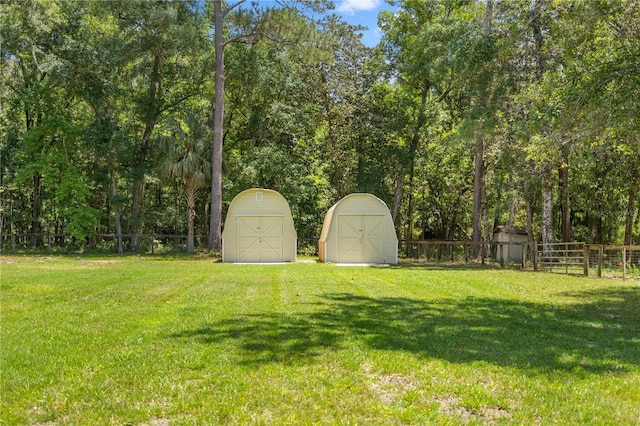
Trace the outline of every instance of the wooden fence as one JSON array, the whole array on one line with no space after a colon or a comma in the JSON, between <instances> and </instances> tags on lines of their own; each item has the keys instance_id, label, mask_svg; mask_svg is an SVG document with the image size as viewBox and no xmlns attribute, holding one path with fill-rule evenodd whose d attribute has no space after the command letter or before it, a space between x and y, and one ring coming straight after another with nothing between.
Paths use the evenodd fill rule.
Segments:
<instances>
[{"instance_id":1,"label":"wooden fence","mask_svg":"<svg viewBox=\"0 0 640 426\"><path fill-rule=\"evenodd\" d=\"M569 243L537 244L536 250L537 256L537 269L549 272L561 272L567 274L581 274L588 275L588 267L585 261L585 243L581 242L573 242Z\"/></svg>"},{"instance_id":2,"label":"wooden fence","mask_svg":"<svg viewBox=\"0 0 640 426\"><path fill-rule=\"evenodd\" d=\"M43 251L48 253L77 251L82 250L88 252L107 252L116 251L119 244L127 251L134 236L133 234L93 234L84 241L80 241L67 234L57 233L25 233L19 234L0 234L0 251L4 252L37 251ZM172 234L141 234L137 236L142 252L154 254L169 251L186 251L187 236ZM194 240L196 248L206 248L208 236L204 235L195 235Z\"/></svg>"},{"instance_id":3,"label":"wooden fence","mask_svg":"<svg viewBox=\"0 0 640 426\"><path fill-rule=\"evenodd\" d=\"M123 248L123 252L129 252L134 234L94 234L84 241L77 240L67 234L57 233L16 233L14 234L0 234L0 253L38 252L43 253L76 253L80 251L90 253L117 253L119 245ZM141 234L137 235L140 247L139 252L152 254L175 253L181 253L186 252L187 236L179 234ZM317 255L317 238L298 238L298 255ZM194 243L196 251L207 251L208 235L194 235Z\"/></svg>"},{"instance_id":4,"label":"wooden fence","mask_svg":"<svg viewBox=\"0 0 640 426\"><path fill-rule=\"evenodd\" d=\"M598 277L620 277L624 280L628 278L636 278L640 279L640 245L607 245L585 244L584 252L585 262L585 267L584 274L588 276L594 275L593 270Z\"/></svg>"},{"instance_id":5,"label":"wooden fence","mask_svg":"<svg viewBox=\"0 0 640 426\"><path fill-rule=\"evenodd\" d=\"M417 259L423 259L431 261L467 262L479 260L482 263L489 262L502 264L511 263L518 264L524 268L527 264L533 262L530 258L528 244L526 243L512 243L493 241L476 242L470 241L426 240L401 240L399 243L401 251L405 257ZM477 247L478 257L473 256L474 248ZM514 251L517 254L513 256Z\"/></svg>"},{"instance_id":6,"label":"wooden fence","mask_svg":"<svg viewBox=\"0 0 640 426\"><path fill-rule=\"evenodd\" d=\"M535 244L535 250L531 250L529 243L511 243L492 241L476 242L468 241L417 240L401 240L399 244L400 254L406 258L419 259L435 262L478 262L499 264L503 266L507 264L525 269L530 268L547 272L590 276L640 279L640 245L604 245L575 242L544 245L540 243ZM133 234L94 234L85 241L78 241L66 234L45 233L39 234L26 234L0 234L0 253L15 252L25 252L68 253L80 250L87 252L116 252L120 240L126 252L129 248ZM172 252L186 252L186 235L160 234L137 235L140 242L140 251L153 254ZM317 256L317 238L298 238L298 253L302 255ZM206 250L208 237L204 235L195 235L195 245L197 250ZM476 246L479 254L477 258L472 255Z\"/></svg>"},{"instance_id":7,"label":"wooden fence","mask_svg":"<svg viewBox=\"0 0 640 426\"><path fill-rule=\"evenodd\" d=\"M436 262L472 262L493 263L502 265L509 264L513 266L548 272L575 275L621 278L636 278L640 280L640 245L601 245L578 242L546 244L536 243L533 252L528 243L511 243L492 241L477 243L470 241L408 240L400 240L400 248L405 257ZM505 253L514 253L513 247L518 249L516 258L505 256ZM478 246L479 257L475 259L472 255L474 246Z\"/></svg>"}]
</instances>

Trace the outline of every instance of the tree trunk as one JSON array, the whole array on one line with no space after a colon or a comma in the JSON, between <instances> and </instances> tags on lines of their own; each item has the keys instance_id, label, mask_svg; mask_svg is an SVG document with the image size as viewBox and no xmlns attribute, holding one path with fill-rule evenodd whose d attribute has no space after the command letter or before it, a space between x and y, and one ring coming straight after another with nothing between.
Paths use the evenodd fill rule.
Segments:
<instances>
[{"instance_id":1,"label":"tree trunk","mask_svg":"<svg viewBox=\"0 0 640 426\"><path fill-rule=\"evenodd\" d=\"M142 226L140 217L141 213L144 196L144 172L142 176L138 176L134 179L133 186L133 198L131 212L131 244L130 248L131 252L136 253L139 251L140 245L140 236L142 232Z\"/></svg>"},{"instance_id":2,"label":"tree trunk","mask_svg":"<svg viewBox=\"0 0 640 426\"><path fill-rule=\"evenodd\" d=\"M409 195L407 217L407 232L406 239L409 240L413 238L413 184L415 168L415 160L420 142L420 131L426 123L426 118L425 109L428 93L428 88L425 83L422 90L420 109L417 118L416 126L411 139L409 156L410 154L409 175ZM398 183L404 183L404 173L402 181L398 180Z\"/></svg>"},{"instance_id":3,"label":"tree trunk","mask_svg":"<svg viewBox=\"0 0 640 426\"><path fill-rule=\"evenodd\" d=\"M640 205L638 208L638 211L636 215L636 221L638 222L639 228L640 226ZM640 245L640 232L639 232L637 237L636 244L639 245Z\"/></svg>"},{"instance_id":4,"label":"tree trunk","mask_svg":"<svg viewBox=\"0 0 640 426\"><path fill-rule=\"evenodd\" d=\"M115 224L117 239L117 251L120 255L124 252L122 240L122 236L121 213L120 206L116 204L114 207L114 214ZM115 173L112 169L110 173L112 188L112 194L114 198L118 197L117 183L116 182Z\"/></svg>"},{"instance_id":5,"label":"tree trunk","mask_svg":"<svg viewBox=\"0 0 640 426\"><path fill-rule=\"evenodd\" d=\"M42 210L42 192L43 188L42 181L42 176L38 171L33 177L33 185L31 225L31 243L34 248L42 245L42 228L41 224Z\"/></svg>"},{"instance_id":6,"label":"tree trunk","mask_svg":"<svg viewBox=\"0 0 640 426\"><path fill-rule=\"evenodd\" d=\"M403 169L398 175L396 182L396 187L392 209L391 213L394 224L396 223L401 201L403 196L404 186L404 181L405 175Z\"/></svg>"},{"instance_id":7,"label":"tree trunk","mask_svg":"<svg viewBox=\"0 0 640 426\"><path fill-rule=\"evenodd\" d=\"M542 21L541 17L544 6L543 2L547 0L533 0L533 8L531 11L531 23L535 45L536 79L541 82L546 68L545 58L543 54L544 36L542 26Z\"/></svg>"},{"instance_id":8,"label":"tree trunk","mask_svg":"<svg viewBox=\"0 0 640 426\"><path fill-rule=\"evenodd\" d=\"M518 209L519 201L518 193L513 189L513 175L510 171L508 180L509 184L509 188L510 188L508 197L509 209L509 217L507 226L510 231L514 228L515 215Z\"/></svg>"},{"instance_id":9,"label":"tree trunk","mask_svg":"<svg viewBox=\"0 0 640 426\"><path fill-rule=\"evenodd\" d=\"M624 245L631 245L633 240L632 236L633 232L634 218L636 197L637 197L640 184L640 176L636 175L632 182L629 190L629 194L627 206L627 211L625 231L624 240Z\"/></svg>"},{"instance_id":10,"label":"tree trunk","mask_svg":"<svg viewBox=\"0 0 640 426\"><path fill-rule=\"evenodd\" d=\"M571 241L572 236L570 199L569 188L569 169L568 162L569 153L568 148L565 144L562 149L563 164L559 169L559 177L561 205L562 221L561 225L562 239L563 242L567 242Z\"/></svg>"},{"instance_id":11,"label":"tree trunk","mask_svg":"<svg viewBox=\"0 0 640 426\"><path fill-rule=\"evenodd\" d=\"M160 112L158 97L162 89L162 83L165 53L163 49L154 56L154 61L150 81L148 96L148 110L145 111L144 120L145 127L143 133L137 163L133 166L137 168L134 179L133 198L131 216L131 226L132 232L131 251L135 253L139 251L139 237L142 232L142 228L141 214L144 202L145 176L147 155L150 139Z\"/></svg>"},{"instance_id":12,"label":"tree trunk","mask_svg":"<svg viewBox=\"0 0 640 426\"><path fill-rule=\"evenodd\" d=\"M208 245L209 250L221 250L222 206L222 163L223 141L224 99L224 83L225 85L224 70L223 14L222 5L222 0L214 0L214 25L215 61L215 87L214 110L214 121L212 155L212 172L211 195L210 222Z\"/></svg>"},{"instance_id":13,"label":"tree trunk","mask_svg":"<svg viewBox=\"0 0 640 426\"><path fill-rule=\"evenodd\" d=\"M542 177L542 234L543 252L545 257L550 256L552 252L550 247L548 245L554 243L553 230L553 194L552 173L549 171L544 171Z\"/></svg>"},{"instance_id":14,"label":"tree trunk","mask_svg":"<svg viewBox=\"0 0 640 426\"><path fill-rule=\"evenodd\" d=\"M602 237L602 217L595 215L590 216L591 238L591 242L597 244L601 244L603 240Z\"/></svg>"},{"instance_id":15,"label":"tree trunk","mask_svg":"<svg viewBox=\"0 0 640 426\"><path fill-rule=\"evenodd\" d=\"M482 250L483 259L489 255L489 247L488 243L490 240L492 235L488 209L485 201L482 204L482 215L484 226L484 232Z\"/></svg>"},{"instance_id":16,"label":"tree trunk","mask_svg":"<svg viewBox=\"0 0 640 426\"><path fill-rule=\"evenodd\" d=\"M475 145L474 172L474 182L473 186L474 190L473 225L472 235L473 245L473 257L477 259L480 254L480 243L482 239L482 216L484 196L484 143L483 126L481 122L479 127ZM493 8L493 0L488 0L486 4L485 14L484 29L485 34L489 35L492 30ZM479 105L483 106L487 103L489 95L489 90L487 86L480 95Z\"/></svg>"},{"instance_id":17,"label":"tree trunk","mask_svg":"<svg viewBox=\"0 0 640 426\"><path fill-rule=\"evenodd\" d=\"M197 187L194 179L189 180L185 178L185 185L187 208L187 222L188 226L187 245L187 253L194 253L194 224L196 216Z\"/></svg>"},{"instance_id":18,"label":"tree trunk","mask_svg":"<svg viewBox=\"0 0 640 426\"><path fill-rule=\"evenodd\" d=\"M131 232L132 236L131 245L131 252L138 253L140 246L140 236L143 230L141 215L144 200L145 180L145 171L146 155L150 138L154 127L154 123L148 123L145 127L136 166L137 170L133 185L133 198L131 212Z\"/></svg>"},{"instance_id":19,"label":"tree trunk","mask_svg":"<svg viewBox=\"0 0 640 426\"><path fill-rule=\"evenodd\" d=\"M415 149L412 149L412 155L410 168L409 179L409 193L408 198L407 221L407 228L406 240L413 240L413 212L414 208L413 197L413 185L415 169ZM416 138L418 137L416 133ZM417 142L415 145L417 146Z\"/></svg>"},{"instance_id":20,"label":"tree trunk","mask_svg":"<svg viewBox=\"0 0 640 426\"><path fill-rule=\"evenodd\" d=\"M476 139L475 150L474 181L474 196L473 219L473 231L472 235L473 247L473 257L478 258L480 254L480 245L482 237L482 217L483 183L484 161L483 162L484 146L484 142L482 134L482 129L480 129Z\"/></svg>"},{"instance_id":21,"label":"tree trunk","mask_svg":"<svg viewBox=\"0 0 640 426\"><path fill-rule=\"evenodd\" d=\"M529 193L529 178L526 172L523 177L524 190L525 198L525 202L527 229L528 245L529 247L531 260L534 266L534 270L537 270L537 261L536 257L537 255L536 244L535 239L533 233L533 208Z\"/></svg>"}]
</instances>

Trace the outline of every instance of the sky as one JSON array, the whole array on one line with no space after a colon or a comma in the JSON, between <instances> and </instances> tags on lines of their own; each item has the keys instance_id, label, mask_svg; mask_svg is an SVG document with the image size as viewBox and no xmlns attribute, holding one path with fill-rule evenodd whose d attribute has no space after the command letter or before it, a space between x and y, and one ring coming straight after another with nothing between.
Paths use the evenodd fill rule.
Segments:
<instances>
[{"instance_id":1,"label":"sky","mask_svg":"<svg viewBox=\"0 0 640 426\"><path fill-rule=\"evenodd\" d=\"M391 9L391 6L383 0L334 0L336 8L335 12L341 15L344 20L350 24L367 26L369 30L363 31L363 35L362 40L365 45L372 47L376 45L380 39L380 31L377 25L377 18L380 11L386 9Z\"/></svg>"},{"instance_id":2,"label":"sky","mask_svg":"<svg viewBox=\"0 0 640 426\"><path fill-rule=\"evenodd\" d=\"M381 36L377 23L378 14L383 10L396 10L398 7L392 7L384 0L333 0L335 8L332 12L341 16L343 20L353 25L361 25L369 28L363 31L362 42L369 47L375 47L380 40ZM259 4L278 4L273 0L257 0Z\"/></svg>"}]
</instances>

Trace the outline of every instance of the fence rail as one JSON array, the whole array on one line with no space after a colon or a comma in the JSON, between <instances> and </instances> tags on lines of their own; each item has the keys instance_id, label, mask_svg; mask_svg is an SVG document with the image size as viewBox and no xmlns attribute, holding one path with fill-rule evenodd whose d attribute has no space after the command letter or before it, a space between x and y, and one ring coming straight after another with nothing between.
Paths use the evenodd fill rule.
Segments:
<instances>
[{"instance_id":1,"label":"fence rail","mask_svg":"<svg viewBox=\"0 0 640 426\"><path fill-rule=\"evenodd\" d=\"M577 242L548 244L536 243L533 251L528 243L489 241L477 243L470 241L410 240L400 240L400 247L406 257L430 261L463 262L479 261L486 263L508 264L554 273L603 277L640 278L640 245L600 245ZM479 256L476 261L472 255L472 248L478 246Z\"/></svg>"},{"instance_id":2,"label":"fence rail","mask_svg":"<svg viewBox=\"0 0 640 426\"><path fill-rule=\"evenodd\" d=\"M399 246L405 257L410 258L438 261L461 262L468 262L478 260L482 263L498 263L503 266L508 263L513 264L518 264L523 268L532 263L529 253L529 243L490 241L477 242L466 240L459 241L441 240L399 240ZM478 256L473 256L474 248L476 248Z\"/></svg>"},{"instance_id":3,"label":"fence rail","mask_svg":"<svg viewBox=\"0 0 640 426\"><path fill-rule=\"evenodd\" d=\"M132 238L137 237L140 247L139 251L143 253L158 254L167 253L186 252L187 235L177 234L119 234L107 233L93 234L83 241L76 240L70 234L56 233L16 233L12 234L0 234L0 253L13 252L11 253L36 251L50 253L58 252L63 253L77 252L81 250L85 252L118 252L118 246L122 247L124 252L130 251ZM317 238L298 238L298 252L302 255L317 255ZM194 235L194 243L196 250L207 250L208 235Z\"/></svg>"},{"instance_id":4,"label":"fence rail","mask_svg":"<svg viewBox=\"0 0 640 426\"><path fill-rule=\"evenodd\" d=\"M561 272L567 274L582 274L587 275L588 267L585 263L585 243L581 242L572 242L569 243L537 244L537 248L538 268L550 272Z\"/></svg>"},{"instance_id":5,"label":"fence rail","mask_svg":"<svg viewBox=\"0 0 640 426\"><path fill-rule=\"evenodd\" d=\"M597 277L608 276L619 276L618 271L622 271L622 279L637 277L640 279L640 245L607 245L585 244L585 275L591 275L594 268L597 272Z\"/></svg>"},{"instance_id":6,"label":"fence rail","mask_svg":"<svg viewBox=\"0 0 640 426\"><path fill-rule=\"evenodd\" d=\"M466 241L431 240L401 240L398 245L403 257L438 262L487 262L503 265L508 264L555 273L640 279L640 245L605 245L576 242L546 245L537 242L533 251L528 243L489 241L479 242ZM94 234L84 241L75 240L69 234L53 233L18 233L14 234L0 234L0 253L38 251L67 253L82 250L86 252L116 252L120 243L127 252L133 238L137 237L140 244L140 252L155 254L174 252L186 252L187 235L169 234ZM317 255L317 238L298 238L298 255ZM207 250L208 235L195 235L195 246L197 250ZM472 255L476 247L479 254L477 258Z\"/></svg>"}]
</instances>

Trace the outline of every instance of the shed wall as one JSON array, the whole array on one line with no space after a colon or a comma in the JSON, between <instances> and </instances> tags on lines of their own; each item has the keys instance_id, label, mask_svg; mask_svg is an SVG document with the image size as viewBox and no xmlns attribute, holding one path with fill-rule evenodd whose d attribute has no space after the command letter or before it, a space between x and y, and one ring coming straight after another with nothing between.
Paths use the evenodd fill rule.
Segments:
<instances>
[{"instance_id":1,"label":"shed wall","mask_svg":"<svg viewBox=\"0 0 640 426\"><path fill-rule=\"evenodd\" d=\"M502 244L497 246L496 260L500 262L520 262L522 259L523 247L528 241L528 236L517 233L504 231L500 230L494 234L494 240Z\"/></svg>"},{"instance_id":2,"label":"shed wall","mask_svg":"<svg viewBox=\"0 0 640 426\"><path fill-rule=\"evenodd\" d=\"M233 199L228 210L222 235L222 261L227 262L292 262L296 261L297 236L289 205L282 195L275 191L266 189L254 188L242 192Z\"/></svg>"},{"instance_id":3,"label":"shed wall","mask_svg":"<svg viewBox=\"0 0 640 426\"><path fill-rule=\"evenodd\" d=\"M382 200L370 194L351 194L338 201L326 214L319 243L319 253L320 261L342 263L397 263L397 248L398 242L393 223L388 207ZM358 246L358 239L357 232L361 232L360 245ZM357 250L361 250L361 255L358 255Z\"/></svg>"}]
</instances>

